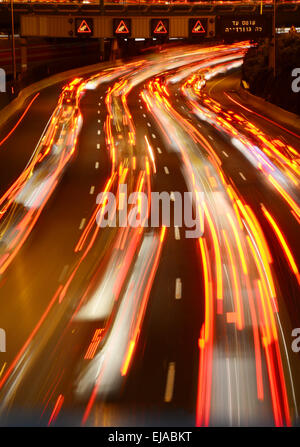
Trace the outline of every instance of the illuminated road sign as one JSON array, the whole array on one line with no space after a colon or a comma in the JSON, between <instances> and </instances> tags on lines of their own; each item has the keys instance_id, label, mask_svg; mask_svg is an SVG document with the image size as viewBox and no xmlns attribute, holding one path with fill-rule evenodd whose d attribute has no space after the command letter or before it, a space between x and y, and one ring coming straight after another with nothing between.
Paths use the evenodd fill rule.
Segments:
<instances>
[{"instance_id":1,"label":"illuminated road sign","mask_svg":"<svg viewBox=\"0 0 300 447\"><path fill-rule=\"evenodd\" d=\"M113 19L113 34L118 37L130 37L131 35L131 19L119 18L115 19Z\"/></svg>"},{"instance_id":2,"label":"illuminated road sign","mask_svg":"<svg viewBox=\"0 0 300 447\"><path fill-rule=\"evenodd\" d=\"M271 31L270 20L267 21L265 17L261 15L257 15L245 14L247 15L235 16L228 16L220 18L220 32L223 37L227 37L232 38L239 39L243 40L248 38L252 39L262 37L266 37L270 35Z\"/></svg>"},{"instance_id":3,"label":"illuminated road sign","mask_svg":"<svg viewBox=\"0 0 300 447\"><path fill-rule=\"evenodd\" d=\"M151 19L151 33L152 37L168 37L169 33L169 19Z\"/></svg>"},{"instance_id":4,"label":"illuminated road sign","mask_svg":"<svg viewBox=\"0 0 300 447\"><path fill-rule=\"evenodd\" d=\"M91 18L76 18L75 21L75 34L80 37L84 37L93 36L93 19Z\"/></svg>"},{"instance_id":5,"label":"illuminated road sign","mask_svg":"<svg viewBox=\"0 0 300 447\"><path fill-rule=\"evenodd\" d=\"M207 31L208 19L206 18L190 18L189 21L189 37L195 38L199 39L207 36Z\"/></svg>"}]
</instances>

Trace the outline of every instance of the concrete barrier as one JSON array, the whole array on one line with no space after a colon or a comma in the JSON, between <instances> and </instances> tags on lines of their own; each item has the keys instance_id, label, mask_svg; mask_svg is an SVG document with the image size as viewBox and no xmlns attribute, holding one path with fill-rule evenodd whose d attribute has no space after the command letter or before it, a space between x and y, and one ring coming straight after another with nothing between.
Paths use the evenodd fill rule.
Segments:
<instances>
[{"instance_id":1,"label":"concrete barrier","mask_svg":"<svg viewBox=\"0 0 300 447\"><path fill-rule=\"evenodd\" d=\"M0 91L1 93L5 93L6 91L6 73L4 69L0 68Z\"/></svg>"},{"instance_id":2,"label":"concrete barrier","mask_svg":"<svg viewBox=\"0 0 300 447\"><path fill-rule=\"evenodd\" d=\"M249 92L241 86L238 93L241 99L245 100L248 104L254 108L260 113L265 116L283 125L289 129L296 132L300 134L300 116L279 107L271 103L260 97L254 95ZM267 109L267 115L265 114Z\"/></svg>"}]
</instances>

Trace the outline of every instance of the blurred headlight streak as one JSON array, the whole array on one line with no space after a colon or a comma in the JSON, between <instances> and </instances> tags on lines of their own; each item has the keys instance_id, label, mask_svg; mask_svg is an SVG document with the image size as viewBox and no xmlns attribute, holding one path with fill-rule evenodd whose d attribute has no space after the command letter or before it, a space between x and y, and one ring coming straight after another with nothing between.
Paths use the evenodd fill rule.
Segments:
<instances>
[{"instance_id":1,"label":"blurred headlight streak","mask_svg":"<svg viewBox=\"0 0 300 447\"><path fill-rule=\"evenodd\" d=\"M107 337L103 341L103 346L99 352L84 370L79 378L76 394L81 397L91 394L83 419L84 424L87 420L92 406L97 396L113 393L119 388L122 382L122 377L127 374L130 366L136 345L141 329L143 320L147 306L149 296L159 261L165 234L165 229L163 228L160 235L156 233L152 233L145 235L136 261L133 267L129 282L122 297L110 330Z\"/></svg>"}]
</instances>

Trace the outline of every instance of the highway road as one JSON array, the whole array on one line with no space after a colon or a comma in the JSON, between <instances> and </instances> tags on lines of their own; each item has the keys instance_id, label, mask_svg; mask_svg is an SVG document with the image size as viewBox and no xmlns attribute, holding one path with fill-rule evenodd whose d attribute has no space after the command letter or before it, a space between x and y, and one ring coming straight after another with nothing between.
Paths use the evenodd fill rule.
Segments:
<instances>
[{"instance_id":1,"label":"highway road","mask_svg":"<svg viewBox=\"0 0 300 447\"><path fill-rule=\"evenodd\" d=\"M292 330L300 326L299 285L300 250L298 240L300 216L299 175L300 132L270 115L267 103L263 109L254 107L240 91L240 67L249 43L231 45L162 47L152 54L114 65L99 72L71 79L43 90L29 99L20 113L7 122L0 132L0 327L6 331L6 352L0 353L0 424L40 426L286 426L299 424L300 374L299 353L292 351ZM155 208L155 193L164 193L166 200L161 208Z\"/></svg>"}]
</instances>

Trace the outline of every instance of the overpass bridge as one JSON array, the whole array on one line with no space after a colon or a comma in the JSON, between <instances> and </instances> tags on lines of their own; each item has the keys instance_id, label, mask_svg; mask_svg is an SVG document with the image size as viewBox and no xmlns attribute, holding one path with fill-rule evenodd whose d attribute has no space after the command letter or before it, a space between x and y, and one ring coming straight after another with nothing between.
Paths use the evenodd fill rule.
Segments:
<instances>
[{"instance_id":1,"label":"overpass bridge","mask_svg":"<svg viewBox=\"0 0 300 447\"><path fill-rule=\"evenodd\" d=\"M195 42L211 39L238 40L268 38L272 36L273 3L254 1L238 2L221 2L150 3L142 0L135 3L131 2L111 3L100 0L100 3L95 3L64 2L60 3L44 2L13 2L14 14L16 22L16 29L21 34L20 47L21 72L26 72L28 68L28 38L54 38L59 41L82 39L99 40L99 60L103 60L107 44L112 54L118 52L118 47L123 45L125 40L131 40L126 45L135 40L143 39L163 41L176 38L189 39ZM276 2L276 22L278 27L289 27L293 25L300 27L300 1L292 2ZM0 0L0 30L10 32L11 9L11 2Z\"/></svg>"},{"instance_id":2,"label":"overpass bridge","mask_svg":"<svg viewBox=\"0 0 300 447\"><path fill-rule=\"evenodd\" d=\"M26 37L87 38L177 38L234 38L238 39L266 37L270 36L273 10L273 3L256 1L248 2L225 2L151 3L143 2L101 3L52 3L51 2L20 2L14 3L14 11L21 36ZM276 18L277 26L300 26L300 2L276 2ZM11 3L6 1L0 4L0 28L9 28L11 9Z\"/></svg>"}]
</instances>

